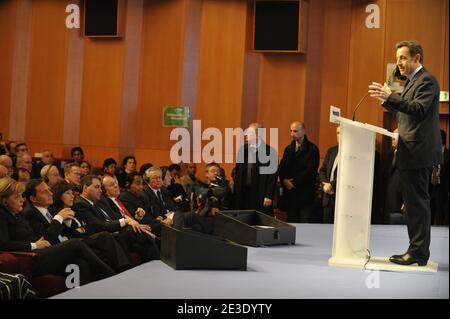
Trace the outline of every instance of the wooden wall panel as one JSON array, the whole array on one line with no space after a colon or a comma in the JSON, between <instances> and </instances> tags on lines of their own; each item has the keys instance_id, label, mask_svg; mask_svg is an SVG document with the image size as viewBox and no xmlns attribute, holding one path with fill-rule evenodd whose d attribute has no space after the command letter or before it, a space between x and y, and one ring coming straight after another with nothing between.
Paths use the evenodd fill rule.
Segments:
<instances>
[{"instance_id":1,"label":"wooden wall panel","mask_svg":"<svg viewBox=\"0 0 450 319\"><path fill-rule=\"evenodd\" d=\"M201 120L202 129L210 127L218 128L224 134L226 128L237 128L241 126L241 118L243 94L244 66L244 59L246 44L247 1L214 1L203 1L200 43L200 54L197 102L195 118ZM223 154L218 154L224 162L225 158Z\"/></svg>"},{"instance_id":2,"label":"wooden wall panel","mask_svg":"<svg viewBox=\"0 0 450 319\"><path fill-rule=\"evenodd\" d=\"M258 114L258 121L262 123L266 128L278 128L278 145L280 156L282 156L282 151L286 145L290 143L291 139L290 134L290 124L295 120L304 121L304 105L306 74L306 59L304 55L279 53L270 53L262 55L260 75Z\"/></svg>"},{"instance_id":3,"label":"wooden wall panel","mask_svg":"<svg viewBox=\"0 0 450 319\"><path fill-rule=\"evenodd\" d=\"M422 45L424 52L424 66L435 75L442 84L445 72L448 74L448 68L444 71L444 50L446 34L444 29L445 23L445 17L448 16L448 11L444 0L438 1L416 0L412 3L396 0L398 1L386 1L386 27L385 50L386 62L395 62L395 44L402 40L418 40Z\"/></svg>"},{"instance_id":4,"label":"wooden wall panel","mask_svg":"<svg viewBox=\"0 0 450 319\"><path fill-rule=\"evenodd\" d=\"M93 150L87 154L84 155L97 165L102 162L103 158L102 154L108 149L112 152L116 152L119 146L120 132L120 121L123 79L124 44L122 39L85 39L83 85L80 124L80 145L84 148Z\"/></svg>"},{"instance_id":5,"label":"wooden wall panel","mask_svg":"<svg viewBox=\"0 0 450 319\"><path fill-rule=\"evenodd\" d=\"M349 58L349 72L348 91L347 108L344 117L351 118L356 106L361 99L368 94L368 86L373 81L384 83L386 78L386 64L384 61L385 16L384 18L385 1L378 1L374 2L380 7L380 28L367 28L365 21L368 14L364 11L367 5L367 1L354 1L352 5L352 15L351 36ZM363 101L355 115L357 121L378 126L382 126L383 109L379 101L368 96Z\"/></svg>"},{"instance_id":6,"label":"wooden wall panel","mask_svg":"<svg viewBox=\"0 0 450 319\"><path fill-rule=\"evenodd\" d=\"M0 68L1 72L0 81L0 131L3 135L3 139L7 141L9 138L9 129L10 123L9 119L10 115L11 93L12 78L15 41L17 6L17 1L0 1Z\"/></svg>"},{"instance_id":7,"label":"wooden wall panel","mask_svg":"<svg viewBox=\"0 0 450 319\"><path fill-rule=\"evenodd\" d=\"M64 118L65 90L67 47L67 29L64 23L66 14L65 10L66 2L55 0L32 1L32 24L28 87L26 119L26 132L25 139L29 145L31 154L41 151L36 144L57 145L62 145Z\"/></svg>"},{"instance_id":8,"label":"wooden wall panel","mask_svg":"<svg viewBox=\"0 0 450 319\"><path fill-rule=\"evenodd\" d=\"M184 8L183 1L144 1L142 41L140 95L137 112L137 126L136 149L168 150L171 144L169 138L170 128L162 128L162 108L166 105L176 105L180 104L183 63L183 44Z\"/></svg>"},{"instance_id":9,"label":"wooden wall panel","mask_svg":"<svg viewBox=\"0 0 450 319\"><path fill-rule=\"evenodd\" d=\"M320 110L320 119L319 148L321 156L324 157L328 148L336 144L336 125L329 122L329 108L331 104L340 107L343 115L347 113L348 78L350 38L351 38L351 0L335 1L328 1L325 2L324 10L323 31L323 49L321 66L322 72Z\"/></svg>"}]
</instances>

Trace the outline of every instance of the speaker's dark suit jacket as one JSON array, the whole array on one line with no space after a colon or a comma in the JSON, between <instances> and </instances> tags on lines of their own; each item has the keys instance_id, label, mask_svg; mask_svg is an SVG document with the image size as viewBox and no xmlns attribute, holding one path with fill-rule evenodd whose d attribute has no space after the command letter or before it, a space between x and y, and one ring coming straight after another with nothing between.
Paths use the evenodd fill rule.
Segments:
<instances>
[{"instance_id":1,"label":"speaker's dark suit jacket","mask_svg":"<svg viewBox=\"0 0 450 319\"><path fill-rule=\"evenodd\" d=\"M406 86L401 94L391 94L383 104L395 117L398 123L399 136L397 157L398 167L401 169L411 169L427 167L442 163L441 143L439 123L439 96L440 90L438 82L432 74L422 68Z\"/></svg>"},{"instance_id":2,"label":"speaker's dark suit jacket","mask_svg":"<svg viewBox=\"0 0 450 319\"><path fill-rule=\"evenodd\" d=\"M397 156L397 164L399 168L402 182L402 194L408 218L408 232L410 239L410 245L407 251L417 258L428 260L430 254L429 250L430 240L430 198L428 193L430 181L431 167L442 162L441 144L439 120L439 101L440 89L437 81L433 75L422 67L406 85L401 95L392 93L382 105L394 114L398 123L399 136Z\"/></svg>"},{"instance_id":3,"label":"speaker's dark suit jacket","mask_svg":"<svg viewBox=\"0 0 450 319\"><path fill-rule=\"evenodd\" d=\"M263 207L264 198L274 199L275 189L278 173L278 156L276 151L267 144L261 143L257 150L257 153L264 153L270 157L270 162L264 163L256 156L256 163L253 163L250 187L246 185L247 174L249 161L249 145L246 144L239 150L237 162L235 168L235 180L234 184L235 204L235 209L255 209L262 212L272 214L273 206L269 207ZM270 173L271 174L262 173L260 169L268 168L270 164L275 165L275 171ZM243 159L243 162L239 163L239 159Z\"/></svg>"}]
</instances>

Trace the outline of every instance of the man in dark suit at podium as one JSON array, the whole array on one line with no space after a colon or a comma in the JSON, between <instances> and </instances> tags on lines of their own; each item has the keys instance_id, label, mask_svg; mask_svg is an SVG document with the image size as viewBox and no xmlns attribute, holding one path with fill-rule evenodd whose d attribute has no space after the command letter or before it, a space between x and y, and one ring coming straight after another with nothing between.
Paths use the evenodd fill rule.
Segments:
<instances>
[{"instance_id":1,"label":"man in dark suit at podium","mask_svg":"<svg viewBox=\"0 0 450 319\"><path fill-rule=\"evenodd\" d=\"M394 115L398 123L399 135L397 158L397 164L400 171L400 177L402 181L402 194L408 219L408 231L410 242L409 248L404 254L391 256L390 261L397 264L406 265L417 264L422 267L427 264L430 254L429 248L430 244L431 220L429 186L433 166L442 163L441 143L439 121L439 101L440 89L436 78L422 66L423 60L423 49L418 41L403 41L396 44L396 53L397 65L402 76L407 76L404 88L401 94L393 93L387 85L374 82L369 86L369 92L371 96L382 101L382 105Z\"/></svg>"}]
</instances>

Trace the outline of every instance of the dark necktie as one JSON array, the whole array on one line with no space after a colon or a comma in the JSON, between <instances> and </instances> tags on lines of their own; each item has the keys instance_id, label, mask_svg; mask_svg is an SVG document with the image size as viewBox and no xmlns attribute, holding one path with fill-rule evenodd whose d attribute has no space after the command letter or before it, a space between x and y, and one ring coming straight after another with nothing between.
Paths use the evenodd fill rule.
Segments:
<instances>
[{"instance_id":1,"label":"dark necktie","mask_svg":"<svg viewBox=\"0 0 450 319\"><path fill-rule=\"evenodd\" d=\"M165 208L165 204L163 200L162 195L160 190L158 190L157 193L158 198L163 208Z\"/></svg>"}]
</instances>

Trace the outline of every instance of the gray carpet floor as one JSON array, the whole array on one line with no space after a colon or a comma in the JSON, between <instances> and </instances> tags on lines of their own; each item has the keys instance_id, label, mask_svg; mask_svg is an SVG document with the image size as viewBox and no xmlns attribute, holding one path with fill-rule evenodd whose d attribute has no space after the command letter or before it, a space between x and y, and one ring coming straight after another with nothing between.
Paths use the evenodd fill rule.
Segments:
<instances>
[{"instance_id":1,"label":"gray carpet floor","mask_svg":"<svg viewBox=\"0 0 450 319\"><path fill-rule=\"evenodd\" d=\"M439 264L438 272L434 273L411 272L369 271L361 269L337 268L328 266L328 260L331 255L333 225L311 224L295 224L297 231L296 245L288 245L257 248L248 247L248 271L236 271L174 270L160 261L153 261L139 266L110 278L96 282L74 289L53 297L73 299L78 298L128 298L213 299L257 299L261 298L288 299L330 298L359 299L392 299L417 298L434 299L449 298L449 227L432 227L431 259ZM407 228L403 225L373 225L371 235L371 256L388 256L405 252L408 245Z\"/></svg>"}]
</instances>

